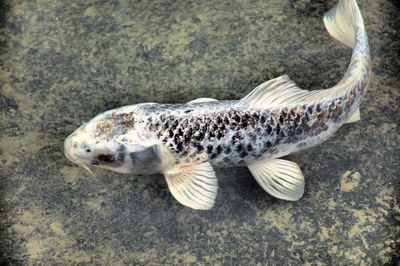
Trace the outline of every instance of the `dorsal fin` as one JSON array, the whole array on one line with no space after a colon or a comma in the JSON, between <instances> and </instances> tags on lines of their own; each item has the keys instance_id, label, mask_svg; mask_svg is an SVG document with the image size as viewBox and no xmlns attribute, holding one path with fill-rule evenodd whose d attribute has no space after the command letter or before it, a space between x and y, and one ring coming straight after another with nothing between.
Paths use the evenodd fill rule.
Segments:
<instances>
[{"instance_id":1,"label":"dorsal fin","mask_svg":"<svg viewBox=\"0 0 400 266\"><path fill-rule=\"evenodd\" d=\"M300 89L287 75L283 75L276 78L270 80L261 84L246 96L237 102L238 105L243 106L266 106L275 105L285 103L285 104L300 101L305 101L309 100L306 97L309 92L308 90Z\"/></svg>"},{"instance_id":2,"label":"dorsal fin","mask_svg":"<svg viewBox=\"0 0 400 266\"><path fill-rule=\"evenodd\" d=\"M199 98L192 100L186 103L189 104L201 103L208 102L214 102L218 101L217 99L209 98Z\"/></svg>"}]
</instances>

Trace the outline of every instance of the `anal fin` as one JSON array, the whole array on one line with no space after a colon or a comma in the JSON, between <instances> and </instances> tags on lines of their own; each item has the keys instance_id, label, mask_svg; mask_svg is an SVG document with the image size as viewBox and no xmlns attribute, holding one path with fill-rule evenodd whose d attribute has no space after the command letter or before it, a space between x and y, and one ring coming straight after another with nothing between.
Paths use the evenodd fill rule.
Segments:
<instances>
[{"instance_id":1,"label":"anal fin","mask_svg":"<svg viewBox=\"0 0 400 266\"><path fill-rule=\"evenodd\" d=\"M255 162L247 166L259 185L267 192L273 196L280 199L292 201L295 201L301 198L304 193L304 178L299 166L295 163L287 160L279 159L266 159Z\"/></svg>"},{"instance_id":2,"label":"anal fin","mask_svg":"<svg viewBox=\"0 0 400 266\"><path fill-rule=\"evenodd\" d=\"M361 119L360 116L360 111L358 107L355 112L351 115L345 123L345 124L350 123L352 123L360 120Z\"/></svg>"},{"instance_id":3,"label":"anal fin","mask_svg":"<svg viewBox=\"0 0 400 266\"><path fill-rule=\"evenodd\" d=\"M195 209L207 210L211 208L214 204L217 193L218 185L214 170L209 161L197 164L180 166L181 165L176 165L169 169L167 169L164 173L170 191L177 201L186 206Z\"/></svg>"}]
</instances>

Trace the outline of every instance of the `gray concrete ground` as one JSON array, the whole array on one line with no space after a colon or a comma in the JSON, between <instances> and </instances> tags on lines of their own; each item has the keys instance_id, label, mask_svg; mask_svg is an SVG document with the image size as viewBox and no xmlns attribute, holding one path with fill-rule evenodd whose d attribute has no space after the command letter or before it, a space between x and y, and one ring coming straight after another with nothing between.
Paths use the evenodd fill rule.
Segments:
<instances>
[{"instance_id":1,"label":"gray concrete ground","mask_svg":"<svg viewBox=\"0 0 400 266\"><path fill-rule=\"evenodd\" d=\"M286 73L304 89L328 88L340 80L348 65L351 51L331 38L323 27L322 16L336 1L293 0L289 1L119 1L5 0L0 5L0 189L1 193L0 210L0 263L19 264L192 264L248 265L283 264L393 264L399 259L400 233L400 150L400 77L400 8L398 2L386 0L359 0L369 36L373 63L373 75L369 90L361 107L361 121L343 126L332 139L314 148L288 157L300 165L306 178L306 193L299 202L286 202L272 198L258 186L246 168L216 169L220 186L216 204L210 211L195 211L180 205L173 199L162 176L137 177L96 169L93 175L70 163L63 155L63 139L83 122L103 111L124 105L145 102L184 102L200 97L213 97L219 99L239 99L263 81Z\"/></svg>"}]
</instances>

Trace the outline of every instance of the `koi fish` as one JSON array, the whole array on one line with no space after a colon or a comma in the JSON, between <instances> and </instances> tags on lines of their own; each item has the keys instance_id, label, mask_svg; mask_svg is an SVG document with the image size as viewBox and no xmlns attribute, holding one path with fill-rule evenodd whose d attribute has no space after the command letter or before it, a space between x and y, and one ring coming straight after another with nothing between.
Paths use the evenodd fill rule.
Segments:
<instances>
[{"instance_id":1,"label":"koi fish","mask_svg":"<svg viewBox=\"0 0 400 266\"><path fill-rule=\"evenodd\" d=\"M295 201L301 198L304 192L304 177L298 165L294 162L279 158L304 149L312 147L328 139L344 124L360 120L359 106L367 90L370 78L370 51L362 16L355 0L339 0L337 6L325 14L323 18L327 30L334 38L353 49L351 61L347 71L341 81L330 89L309 91L299 88L286 74L261 84L242 99L234 101L221 101L209 98L201 98L182 104L168 104L146 103L126 106L101 113L80 127L65 140L65 154L68 159L90 171L89 166L95 166L122 173L139 174L162 173L172 194L178 202L194 209L210 209L214 204L218 187L216 175L213 167L247 166L259 185L267 192L273 196L284 200Z\"/></svg>"}]
</instances>

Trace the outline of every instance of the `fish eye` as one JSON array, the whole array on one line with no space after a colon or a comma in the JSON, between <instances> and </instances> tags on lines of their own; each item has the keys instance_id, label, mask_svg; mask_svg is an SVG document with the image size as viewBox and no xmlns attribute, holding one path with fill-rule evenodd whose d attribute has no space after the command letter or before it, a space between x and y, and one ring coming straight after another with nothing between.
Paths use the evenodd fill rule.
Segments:
<instances>
[{"instance_id":1,"label":"fish eye","mask_svg":"<svg viewBox=\"0 0 400 266\"><path fill-rule=\"evenodd\" d=\"M84 148L83 149L88 153L92 152L91 151L90 147L86 145L82 147Z\"/></svg>"},{"instance_id":2,"label":"fish eye","mask_svg":"<svg viewBox=\"0 0 400 266\"><path fill-rule=\"evenodd\" d=\"M99 152L96 154L96 158L101 161L104 162L105 162L109 163L114 161L113 156L114 155L103 152Z\"/></svg>"}]
</instances>

